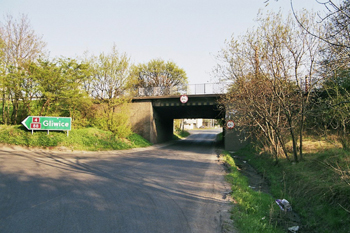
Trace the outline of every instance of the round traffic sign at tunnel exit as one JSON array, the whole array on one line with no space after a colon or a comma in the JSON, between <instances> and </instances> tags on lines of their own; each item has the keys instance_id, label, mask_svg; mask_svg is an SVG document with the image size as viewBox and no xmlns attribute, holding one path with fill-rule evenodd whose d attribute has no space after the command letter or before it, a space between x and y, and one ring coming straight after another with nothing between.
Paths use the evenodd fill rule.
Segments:
<instances>
[{"instance_id":1,"label":"round traffic sign at tunnel exit","mask_svg":"<svg viewBox=\"0 0 350 233\"><path fill-rule=\"evenodd\" d=\"M188 102L188 96L186 95L181 95L180 100L181 104L182 102L183 104Z\"/></svg>"},{"instance_id":2,"label":"round traffic sign at tunnel exit","mask_svg":"<svg viewBox=\"0 0 350 233\"><path fill-rule=\"evenodd\" d=\"M228 129L232 129L236 126L235 125L234 121L230 120L226 122L228 123L226 125Z\"/></svg>"}]
</instances>

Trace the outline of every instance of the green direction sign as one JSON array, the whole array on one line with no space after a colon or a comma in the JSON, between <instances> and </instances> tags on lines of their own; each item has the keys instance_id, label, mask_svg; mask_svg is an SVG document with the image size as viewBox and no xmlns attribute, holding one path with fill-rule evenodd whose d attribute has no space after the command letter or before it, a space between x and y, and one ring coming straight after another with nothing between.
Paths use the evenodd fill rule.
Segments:
<instances>
[{"instance_id":1,"label":"green direction sign","mask_svg":"<svg viewBox=\"0 0 350 233\"><path fill-rule=\"evenodd\" d=\"M67 130L67 131L71 130L71 118L69 117L55 117L35 116L29 116L21 122L28 130Z\"/></svg>"}]
</instances>

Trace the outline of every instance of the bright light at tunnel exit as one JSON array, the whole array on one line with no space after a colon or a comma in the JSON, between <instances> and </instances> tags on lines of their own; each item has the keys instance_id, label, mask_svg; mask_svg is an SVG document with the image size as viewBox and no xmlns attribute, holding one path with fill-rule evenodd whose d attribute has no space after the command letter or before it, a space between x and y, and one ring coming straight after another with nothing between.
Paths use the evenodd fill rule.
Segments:
<instances>
[{"instance_id":1,"label":"bright light at tunnel exit","mask_svg":"<svg viewBox=\"0 0 350 233\"><path fill-rule=\"evenodd\" d=\"M175 119L174 122L174 130L189 130L202 129L206 129L221 128L220 122L216 119L203 119L197 118L199 119Z\"/></svg>"}]
</instances>

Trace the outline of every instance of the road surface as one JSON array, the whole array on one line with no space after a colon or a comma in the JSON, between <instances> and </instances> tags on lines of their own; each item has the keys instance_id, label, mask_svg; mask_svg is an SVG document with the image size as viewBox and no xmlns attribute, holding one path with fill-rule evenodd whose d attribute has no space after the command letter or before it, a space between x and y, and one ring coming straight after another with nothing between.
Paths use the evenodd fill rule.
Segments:
<instances>
[{"instance_id":1,"label":"road surface","mask_svg":"<svg viewBox=\"0 0 350 233\"><path fill-rule=\"evenodd\" d=\"M214 139L218 131L205 131L201 130L193 132L189 138L170 145L122 151L94 152L66 152L42 150L28 150L14 147L0 148L0 233L15 232L33 232L37 233L44 232L84 233L91 232L150 233L160 232L189 233L206 232L211 233L222 232L222 211L227 210L229 201L223 198L223 194L230 189L223 179L224 172L214 152Z\"/></svg>"}]
</instances>

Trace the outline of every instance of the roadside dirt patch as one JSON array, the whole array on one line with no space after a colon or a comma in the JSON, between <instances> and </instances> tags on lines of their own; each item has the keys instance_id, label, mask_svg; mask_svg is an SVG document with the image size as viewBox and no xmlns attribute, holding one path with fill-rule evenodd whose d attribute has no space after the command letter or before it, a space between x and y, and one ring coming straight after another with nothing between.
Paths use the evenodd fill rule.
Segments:
<instances>
[{"instance_id":1,"label":"roadside dirt patch","mask_svg":"<svg viewBox=\"0 0 350 233\"><path fill-rule=\"evenodd\" d=\"M242 174L248 178L249 184L249 185L253 190L262 192L270 194L269 182L268 181L264 176L265 175L260 173L252 167L244 157L237 156L233 155L234 160L236 165L240 170L241 174Z\"/></svg>"},{"instance_id":2,"label":"roadside dirt patch","mask_svg":"<svg viewBox=\"0 0 350 233\"><path fill-rule=\"evenodd\" d=\"M272 196L270 192L270 183L266 178L264 174L258 172L254 167L250 165L248 160L242 156L238 156L233 153L231 153L232 158L234 159L235 163L239 170L241 174L247 177L250 188L258 192L262 192L268 194ZM286 232L293 232L287 229L294 226L299 226L299 231L294 231L300 233L304 232L301 226L301 221L299 216L296 212L292 211L284 211L280 210L271 216L271 221L276 222L280 226L285 229ZM220 161L222 150L223 149L217 149L217 156ZM227 165L221 160L223 166L227 171ZM273 198L276 199L278 198Z\"/></svg>"},{"instance_id":3,"label":"roadside dirt patch","mask_svg":"<svg viewBox=\"0 0 350 233\"><path fill-rule=\"evenodd\" d=\"M232 156L234 160L236 165L241 173L248 178L249 184L249 185L253 190L258 191L259 191L270 194L269 186L269 182L268 181L264 176L264 175L260 173L251 166L248 162L246 158L240 156L232 155L230 156ZM223 149L217 149L216 151L219 162ZM223 161L221 161L222 165L227 168Z\"/></svg>"},{"instance_id":4,"label":"roadside dirt patch","mask_svg":"<svg viewBox=\"0 0 350 233\"><path fill-rule=\"evenodd\" d=\"M224 188L222 191L222 199L225 203L220 206L219 215L220 213L220 232L223 233L238 233L238 232L234 225L234 221L231 218L231 210L235 202L231 195L231 186L222 176L222 180ZM222 149L216 149L217 159L217 163L221 166L223 174L228 173L227 172L224 161L222 159L221 155Z\"/></svg>"}]
</instances>

